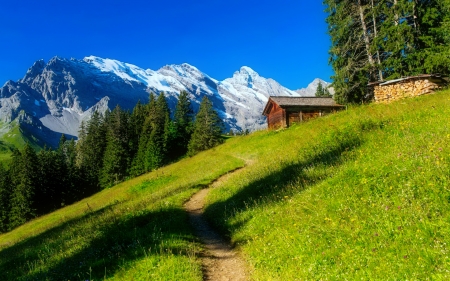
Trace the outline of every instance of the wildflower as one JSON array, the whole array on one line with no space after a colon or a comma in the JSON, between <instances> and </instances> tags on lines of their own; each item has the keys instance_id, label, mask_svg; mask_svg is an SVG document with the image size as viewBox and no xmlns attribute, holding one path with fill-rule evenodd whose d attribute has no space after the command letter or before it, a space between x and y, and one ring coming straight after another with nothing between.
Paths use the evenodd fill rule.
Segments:
<instances>
[{"instance_id":1,"label":"wildflower","mask_svg":"<svg viewBox=\"0 0 450 281\"><path fill-rule=\"evenodd\" d=\"M386 205L385 210L389 210L389 206L387 206Z\"/></svg>"},{"instance_id":2,"label":"wildflower","mask_svg":"<svg viewBox=\"0 0 450 281\"><path fill-rule=\"evenodd\" d=\"M374 236L379 236L379 234L377 233L375 233Z\"/></svg>"}]
</instances>

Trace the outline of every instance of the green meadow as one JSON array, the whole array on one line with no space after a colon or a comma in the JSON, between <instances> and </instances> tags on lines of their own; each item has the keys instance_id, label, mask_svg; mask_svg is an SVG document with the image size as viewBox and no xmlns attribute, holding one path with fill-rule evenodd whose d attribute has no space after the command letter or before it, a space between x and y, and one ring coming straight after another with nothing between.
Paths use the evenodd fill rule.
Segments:
<instances>
[{"instance_id":1,"label":"green meadow","mask_svg":"<svg viewBox=\"0 0 450 281\"><path fill-rule=\"evenodd\" d=\"M345 111L276 131L264 131L228 139L225 144L105 190L70 206L34 220L8 233L0 235L0 270L3 280L202 280L200 255L202 247L189 225L182 205L191 195L210 184L214 187L208 197L205 214L214 226L234 244L243 257L253 280L406 280L442 280L450 278L449 246L450 240L450 91L443 91L435 94L388 104L373 104L351 107Z\"/></svg>"}]
</instances>

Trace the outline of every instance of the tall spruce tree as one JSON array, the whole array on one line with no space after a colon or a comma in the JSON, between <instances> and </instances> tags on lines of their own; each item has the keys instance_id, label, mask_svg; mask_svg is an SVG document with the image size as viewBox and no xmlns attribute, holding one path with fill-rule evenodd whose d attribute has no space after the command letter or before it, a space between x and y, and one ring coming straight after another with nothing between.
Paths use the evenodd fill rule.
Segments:
<instances>
[{"instance_id":1,"label":"tall spruce tree","mask_svg":"<svg viewBox=\"0 0 450 281\"><path fill-rule=\"evenodd\" d=\"M415 41L414 43L418 50L408 61L412 66L412 68L417 70L416 73L438 73L446 75L450 74L450 0L439 0L433 1L418 1L414 7Z\"/></svg>"},{"instance_id":2,"label":"tall spruce tree","mask_svg":"<svg viewBox=\"0 0 450 281\"><path fill-rule=\"evenodd\" d=\"M34 201L34 197L38 180L39 169L38 166L38 159L36 153L31 146L27 143L21 152L17 151L13 152L10 168L12 188L11 193L10 204L9 223L8 228L10 230L26 222L34 217L37 206L40 203Z\"/></svg>"},{"instance_id":3,"label":"tall spruce tree","mask_svg":"<svg viewBox=\"0 0 450 281\"><path fill-rule=\"evenodd\" d=\"M82 174L82 176L85 180L84 188L80 188L79 192L85 196L92 194L100 190L99 180L103 162L104 153L106 145L106 135L105 120L107 116L104 117L96 111L87 123L85 128L80 128L85 131L80 131L80 137L77 146L77 155L78 157L77 162Z\"/></svg>"},{"instance_id":4,"label":"tall spruce tree","mask_svg":"<svg viewBox=\"0 0 450 281\"><path fill-rule=\"evenodd\" d=\"M368 98L367 91L367 82L378 81L425 73L439 72L445 74L449 73L450 64L449 25L449 5L448 0L394 0L390 1L378 0L325 0L328 28L332 43L330 50L330 62L336 75L332 76L336 101L343 103L361 102Z\"/></svg>"},{"instance_id":5,"label":"tall spruce tree","mask_svg":"<svg viewBox=\"0 0 450 281\"><path fill-rule=\"evenodd\" d=\"M37 154L38 162L39 177L38 186L35 191L34 200L37 204L36 211L36 215L41 215L60 208L64 201L63 197L68 181L67 175L68 173L64 155L55 151L50 148L44 148ZM64 136L61 141L65 141Z\"/></svg>"},{"instance_id":6,"label":"tall spruce tree","mask_svg":"<svg viewBox=\"0 0 450 281\"><path fill-rule=\"evenodd\" d=\"M146 151L145 160L147 171L153 170L162 166L166 159L167 145L167 140L169 132L169 122L170 114L169 109L164 93L160 93L156 101L155 106L155 111L154 115L148 115L152 118L151 127L151 132L147 144Z\"/></svg>"},{"instance_id":7,"label":"tall spruce tree","mask_svg":"<svg viewBox=\"0 0 450 281\"><path fill-rule=\"evenodd\" d=\"M316 91L315 96L318 97L322 97L324 94L324 89L321 82L319 81Z\"/></svg>"},{"instance_id":8,"label":"tall spruce tree","mask_svg":"<svg viewBox=\"0 0 450 281\"><path fill-rule=\"evenodd\" d=\"M136 157L139 149L139 145L141 136L143 129L144 124L146 117L148 114L146 106L142 104L139 100L134 108L130 117L130 156L133 161Z\"/></svg>"},{"instance_id":9,"label":"tall spruce tree","mask_svg":"<svg viewBox=\"0 0 450 281\"><path fill-rule=\"evenodd\" d=\"M339 103L354 102L358 102L364 99L366 92L365 87L369 79L370 62L368 60L370 50L367 50L367 35L362 27L362 23L360 13L361 12L359 2L348 0L327 0L323 2L327 5L326 11L328 14L327 20L328 26L328 31L331 37L330 59L330 63L335 73L332 77L335 90L335 98Z\"/></svg>"},{"instance_id":10,"label":"tall spruce tree","mask_svg":"<svg viewBox=\"0 0 450 281\"><path fill-rule=\"evenodd\" d=\"M209 149L222 143L223 139L221 135L224 129L224 125L218 114L214 109L211 101L205 96L204 96L201 103L193 125L193 132L192 137L188 145L188 155L191 156L201 151Z\"/></svg>"},{"instance_id":11,"label":"tall spruce tree","mask_svg":"<svg viewBox=\"0 0 450 281\"><path fill-rule=\"evenodd\" d=\"M145 106L143 111L146 115L139 136L138 150L132 162L132 167L130 173L132 176L137 176L149 171L148 163L147 158L147 151L148 145L153 128L153 125L156 114L156 97L154 93L150 93L149 98L149 103Z\"/></svg>"},{"instance_id":12,"label":"tall spruce tree","mask_svg":"<svg viewBox=\"0 0 450 281\"><path fill-rule=\"evenodd\" d=\"M186 154L188 149L188 144L191 137L192 132L193 120L193 112L188 94L186 91L181 91L175 110L174 115L173 125L174 131L174 135L172 151L172 160L182 156Z\"/></svg>"},{"instance_id":13,"label":"tall spruce tree","mask_svg":"<svg viewBox=\"0 0 450 281\"><path fill-rule=\"evenodd\" d=\"M318 97L332 97L332 96L329 91L327 87L323 87L322 83L319 81L316 91L315 96Z\"/></svg>"},{"instance_id":14,"label":"tall spruce tree","mask_svg":"<svg viewBox=\"0 0 450 281\"><path fill-rule=\"evenodd\" d=\"M122 110L118 104L115 109L111 113L106 124L106 146L103 161L103 165L101 170L100 181L102 187L108 187L121 181L127 176L127 170L131 161L130 156L130 126L129 122L130 117L128 112Z\"/></svg>"},{"instance_id":15,"label":"tall spruce tree","mask_svg":"<svg viewBox=\"0 0 450 281\"><path fill-rule=\"evenodd\" d=\"M82 198L82 194L79 193L79 188L83 183L79 168L76 164L77 155L75 139L67 140L61 136L61 140L58 148L55 153L58 154L58 158L64 160L65 169L65 173L64 179L59 182L63 184L63 187L61 189L61 206L65 205L70 204Z\"/></svg>"},{"instance_id":16,"label":"tall spruce tree","mask_svg":"<svg viewBox=\"0 0 450 281\"><path fill-rule=\"evenodd\" d=\"M11 180L8 172L4 167L2 163L0 163L0 233L4 233L4 232L8 231L9 219L10 208L11 188Z\"/></svg>"}]
</instances>

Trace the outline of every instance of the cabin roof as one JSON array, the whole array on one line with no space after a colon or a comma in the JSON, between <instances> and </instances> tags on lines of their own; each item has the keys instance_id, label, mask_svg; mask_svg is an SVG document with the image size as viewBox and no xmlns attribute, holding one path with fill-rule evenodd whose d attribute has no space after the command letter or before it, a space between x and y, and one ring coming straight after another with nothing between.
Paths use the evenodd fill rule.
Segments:
<instances>
[{"instance_id":1,"label":"cabin roof","mask_svg":"<svg viewBox=\"0 0 450 281\"><path fill-rule=\"evenodd\" d=\"M279 96L270 96L268 101L263 111L263 115L269 114L271 101L275 103L282 108L293 107L344 107L336 103L333 98L317 97L301 97Z\"/></svg>"}]
</instances>

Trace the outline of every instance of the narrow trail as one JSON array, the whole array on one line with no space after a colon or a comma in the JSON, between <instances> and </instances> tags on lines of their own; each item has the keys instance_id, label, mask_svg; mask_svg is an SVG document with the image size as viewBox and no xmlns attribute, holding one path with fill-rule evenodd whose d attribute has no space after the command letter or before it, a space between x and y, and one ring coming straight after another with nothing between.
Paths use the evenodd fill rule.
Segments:
<instances>
[{"instance_id":1,"label":"narrow trail","mask_svg":"<svg viewBox=\"0 0 450 281\"><path fill-rule=\"evenodd\" d=\"M229 243L210 227L203 215L204 202L205 198L211 189L211 184L209 187L201 190L192 196L189 201L185 203L184 207L189 216L190 222L195 230L197 235L205 246L205 251L201 256L203 268L203 280L211 280L243 281L248 280L244 263L237 253Z\"/></svg>"}]
</instances>

